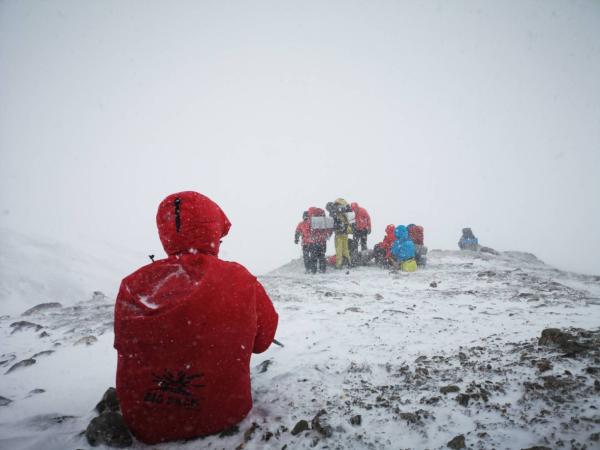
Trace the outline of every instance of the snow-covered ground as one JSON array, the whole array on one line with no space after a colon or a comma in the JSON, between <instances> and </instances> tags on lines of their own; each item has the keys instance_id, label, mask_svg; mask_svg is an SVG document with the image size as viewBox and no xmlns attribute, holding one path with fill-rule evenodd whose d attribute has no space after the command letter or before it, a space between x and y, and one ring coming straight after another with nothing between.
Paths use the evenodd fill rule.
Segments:
<instances>
[{"instance_id":1,"label":"snow-covered ground","mask_svg":"<svg viewBox=\"0 0 600 450\"><path fill-rule=\"evenodd\" d=\"M393 448L445 448L448 442L463 434L467 448L525 448L540 444L552 448L597 448L600 428L600 355L596 347L566 358L560 349L538 345L537 339L546 327L600 330L600 278L557 271L527 253L505 252L498 256L454 251L431 251L428 267L415 273L394 273L373 266L306 276L299 259L261 278L281 317L277 337L286 347L275 346L252 359L252 382L255 406L236 431L192 441L150 446L134 441L134 448L172 449ZM90 292L76 305L51 306L23 315L0 316L0 397L0 449L63 449L90 448L82 432L96 413L92 410L107 388L114 385L116 353L112 348L112 310L114 299ZM325 410L308 430L295 434L290 433L301 419L310 423L321 410ZM595 339L595 334L580 333L582 339ZM7 373L15 364L28 361ZM44 301L61 301L48 296Z\"/></svg>"}]
</instances>

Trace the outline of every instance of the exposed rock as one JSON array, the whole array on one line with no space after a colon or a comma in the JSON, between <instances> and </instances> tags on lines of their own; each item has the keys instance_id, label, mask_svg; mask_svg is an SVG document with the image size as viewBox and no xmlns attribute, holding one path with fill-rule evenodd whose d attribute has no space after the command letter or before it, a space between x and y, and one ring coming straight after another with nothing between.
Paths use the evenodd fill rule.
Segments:
<instances>
[{"instance_id":1,"label":"exposed rock","mask_svg":"<svg viewBox=\"0 0 600 450\"><path fill-rule=\"evenodd\" d=\"M107 411L92 420L85 431L85 435L90 445L95 446L104 444L113 447L122 448L131 446L133 442L132 435L125 424L122 416L115 412Z\"/></svg>"},{"instance_id":2,"label":"exposed rock","mask_svg":"<svg viewBox=\"0 0 600 450\"><path fill-rule=\"evenodd\" d=\"M577 338L573 335L555 328L543 329L541 336L538 341L539 345L560 347L559 348L568 354L566 355L571 355L587 351L588 347L577 342Z\"/></svg>"},{"instance_id":3,"label":"exposed rock","mask_svg":"<svg viewBox=\"0 0 600 450\"><path fill-rule=\"evenodd\" d=\"M439 403L441 401L441 397L439 396L436 396L428 398L425 397L421 398L420 403L425 404L431 405L435 405Z\"/></svg>"},{"instance_id":4,"label":"exposed rock","mask_svg":"<svg viewBox=\"0 0 600 450\"><path fill-rule=\"evenodd\" d=\"M265 373L273 362L271 359L267 359L258 365L257 368L259 371L259 373Z\"/></svg>"},{"instance_id":5,"label":"exposed rock","mask_svg":"<svg viewBox=\"0 0 600 450\"><path fill-rule=\"evenodd\" d=\"M32 356L32 358L36 358L42 356L47 356L55 352L54 350L45 350L47 351L42 351L37 353Z\"/></svg>"},{"instance_id":6,"label":"exposed rock","mask_svg":"<svg viewBox=\"0 0 600 450\"><path fill-rule=\"evenodd\" d=\"M418 416L414 413L406 413L404 412L399 414L400 419L401 419L409 423L413 423L414 424L418 422L419 422L419 420Z\"/></svg>"},{"instance_id":7,"label":"exposed rock","mask_svg":"<svg viewBox=\"0 0 600 450\"><path fill-rule=\"evenodd\" d=\"M302 432L310 429L310 427L307 421L305 420L299 420L294 427L291 432L292 435L296 435Z\"/></svg>"},{"instance_id":8,"label":"exposed rock","mask_svg":"<svg viewBox=\"0 0 600 450\"><path fill-rule=\"evenodd\" d=\"M29 329L33 329L34 331L38 331L43 328L41 325L27 321L18 321L13 323L12 324L11 322L10 327L14 329L12 330L11 334L25 330Z\"/></svg>"},{"instance_id":9,"label":"exposed rock","mask_svg":"<svg viewBox=\"0 0 600 450\"><path fill-rule=\"evenodd\" d=\"M489 247L483 246L481 246L479 250L483 253L488 253L494 255L499 255L500 253L494 249Z\"/></svg>"},{"instance_id":10,"label":"exposed rock","mask_svg":"<svg viewBox=\"0 0 600 450\"><path fill-rule=\"evenodd\" d=\"M239 428L238 425L235 425L231 427L224 430L219 433L219 437L222 438L231 436L235 435L239 432Z\"/></svg>"},{"instance_id":11,"label":"exposed rock","mask_svg":"<svg viewBox=\"0 0 600 450\"><path fill-rule=\"evenodd\" d=\"M44 331L38 335L39 338L43 338L48 337L51 335L45 331Z\"/></svg>"},{"instance_id":12,"label":"exposed rock","mask_svg":"<svg viewBox=\"0 0 600 450\"><path fill-rule=\"evenodd\" d=\"M350 423L357 426L361 425L362 421L362 419L361 415L356 415L350 418Z\"/></svg>"},{"instance_id":13,"label":"exposed rock","mask_svg":"<svg viewBox=\"0 0 600 450\"><path fill-rule=\"evenodd\" d=\"M460 390L460 388L458 386L454 385L449 385L440 388L440 392L443 394L453 393L461 391Z\"/></svg>"},{"instance_id":14,"label":"exposed rock","mask_svg":"<svg viewBox=\"0 0 600 450\"><path fill-rule=\"evenodd\" d=\"M378 293L375 294L375 299L378 300L382 300L384 298L383 295L382 295Z\"/></svg>"},{"instance_id":15,"label":"exposed rock","mask_svg":"<svg viewBox=\"0 0 600 450\"><path fill-rule=\"evenodd\" d=\"M544 382L544 387L546 390L550 390L554 391L571 387L574 383L573 381L553 376L544 376L546 377L541 377Z\"/></svg>"},{"instance_id":16,"label":"exposed rock","mask_svg":"<svg viewBox=\"0 0 600 450\"><path fill-rule=\"evenodd\" d=\"M56 302L48 302L46 303L42 303L35 306L29 309L22 313L22 316L29 316L40 312L45 311L52 309L61 308L63 304Z\"/></svg>"},{"instance_id":17,"label":"exposed rock","mask_svg":"<svg viewBox=\"0 0 600 450\"><path fill-rule=\"evenodd\" d=\"M476 275L481 278L482 277L492 277L496 276L496 272L490 270L486 271L480 272Z\"/></svg>"},{"instance_id":18,"label":"exposed rock","mask_svg":"<svg viewBox=\"0 0 600 450\"><path fill-rule=\"evenodd\" d=\"M522 449L520 450L552 450L551 448L544 446L535 446L531 447Z\"/></svg>"},{"instance_id":19,"label":"exposed rock","mask_svg":"<svg viewBox=\"0 0 600 450\"><path fill-rule=\"evenodd\" d=\"M27 397L31 397L31 396L47 392L45 390L40 388L37 388L32 390L28 393Z\"/></svg>"},{"instance_id":20,"label":"exposed rock","mask_svg":"<svg viewBox=\"0 0 600 450\"><path fill-rule=\"evenodd\" d=\"M455 399L458 403L465 407L468 406L468 405L470 399L470 395L466 394L459 394Z\"/></svg>"},{"instance_id":21,"label":"exposed rock","mask_svg":"<svg viewBox=\"0 0 600 450\"><path fill-rule=\"evenodd\" d=\"M250 427L244 432L243 441L243 443L237 448L244 448L245 443L249 442L252 438L254 434L257 429L260 429L260 427L257 423L253 422Z\"/></svg>"},{"instance_id":22,"label":"exposed rock","mask_svg":"<svg viewBox=\"0 0 600 450\"><path fill-rule=\"evenodd\" d=\"M0 406L6 406L13 402L9 399L5 397L1 396L0 397Z\"/></svg>"},{"instance_id":23,"label":"exposed rock","mask_svg":"<svg viewBox=\"0 0 600 450\"><path fill-rule=\"evenodd\" d=\"M459 435L455 437L452 440L447 443L447 447L448 447L455 450L466 448L464 435Z\"/></svg>"},{"instance_id":24,"label":"exposed rock","mask_svg":"<svg viewBox=\"0 0 600 450\"><path fill-rule=\"evenodd\" d=\"M539 372L542 373L546 371L551 370L553 367L551 363L547 359L543 359L539 361L538 361L536 365Z\"/></svg>"},{"instance_id":25,"label":"exposed rock","mask_svg":"<svg viewBox=\"0 0 600 450\"><path fill-rule=\"evenodd\" d=\"M1 357L5 359L0 360L0 366L5 366L7 365L16 359L16 355L13 353L9 353L11 354L3 354Z\"/></svg>"},{"instance_id":26,"label":"exposed rock","mask_svg":"<svg viewBox=\"0 0 600 450\"><path fill-rule=\"evenodd\" d=\"M396 410L400 419L405 421L410 424L416 424L423 425L423 419L428 419L433 417L430 412L422 409L417 410L413 412L400 412L397 408Z\"/></svg>"},{"instance_id":27,"label":"exposed rock","mask_svg":"<svg viewBox=\"0 0 600 450\"><path fill-rule=\"evenodd\" d=\"M100 414L106 411L116 412L120 412L120 405L117 396L116 389L113 387L109 387L105 392L100 402L96 406L95 408Z\"/></svg>"},{"instance_id":28,"label":"exposed rock","mask_svg":"<svg viewBox=\"0 0 600 450\"><path fill-rule=\"evenodd\" d=\"M268 432L264 433L261 439L262 440L268 442L274 435L274 433L267 431Z\"/></svg>"},{"instance_id":29,"label":"exposed rock","mask_svg":"<svg viewBox=\"0 0 600 450\"><path fill-rule=\"evenodd\" d=\"M320 434L325 437L331 437L333 433L333 429L331 425L329 425L327 418L327 411L322 408L315 416L312 420L311 424L313 429L317 431Z\"/></svg>"},{"instance_id":30,"label":"exposed rock","mask_svg":"<svg viewBox=\"0 0 600 450\"><path fill-rule=\"evenodd\" d=\"M28 425L34 428L41 430L46 430L54 426L76 418L75 416L67 415L63 415L54 413L52 414L44 414L38 415L31 417L27 420Z\"/></svg>"},{"instance_id":31,"label":"exposed rock","mask_svg":"<svg viewBox=\"0 0 600 450\"><path fill-rule=\"evenodd\" d=\"M84 344L88 346L89 346L97 342L98 339L95 336L89 335L81 338L77 340L74 344L75 345L80 345Z\"/></svg>"},{"instance_id":32,"label":"exposed rock","mask_svg":"<svg viewBox=\"0 0 600 450\"><path fill-rule=\"evenodd\" d=\"M438 283L436 281L432 281L429 286L433 288L437 288L438 287Z\"/></svg>"},{"instance_id":33,"label":"exposed rock","mask_svg":"<svg viewBox=\"0 0 600 450\"><path fill-rule=\"evenodd\" d=\"M11 366L5 373L6 374L7 374L19 369L30 366L36 363L36 359L30 358L21 361Z\"/></svg>"},{"instance_id":34,"label":"exposed rock","mask_svg":"<svg viewBox=\"0 0 600 450\"><path fill-rule=\"evenodd\" d=\"M91 299L89 300L92 302L103 301L108 300L108 298L103 292L99 291L94 291Z\"/></svg>"}]
</instances>

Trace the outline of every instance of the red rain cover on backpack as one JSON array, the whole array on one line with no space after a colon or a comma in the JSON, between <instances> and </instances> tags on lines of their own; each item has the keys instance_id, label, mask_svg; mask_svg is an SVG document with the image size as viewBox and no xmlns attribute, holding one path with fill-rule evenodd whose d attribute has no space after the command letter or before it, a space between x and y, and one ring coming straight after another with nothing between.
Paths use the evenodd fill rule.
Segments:
<instances>
[{"instance_id":1,"label":"red rain cover on backpack","mask_svg":"<svg viewBox=\"0 0 600 450\"><path fill-rule=\"evenodd\" d=\"M412 240L414 244L421 245L425 245L423 244L424 240L424 230L422 226L418 225L413 225L415 226L411 226L408 230L410 239Z\"/></svg>"}]
</instances>

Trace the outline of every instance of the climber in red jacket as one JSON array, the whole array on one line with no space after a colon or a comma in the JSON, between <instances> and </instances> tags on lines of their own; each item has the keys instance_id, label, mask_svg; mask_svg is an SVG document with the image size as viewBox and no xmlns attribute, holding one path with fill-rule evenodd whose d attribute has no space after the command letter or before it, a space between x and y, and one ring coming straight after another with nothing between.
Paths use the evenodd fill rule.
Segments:
<instances>
[{"instance_id":1,"label":"climber in red jacket","mask_svg":"<svg viewBox=\"0 0 600 450\"><path fill-rule=\"evenodd\" d=\"M387 266L391 256L391 249L393 244L396 239L395 232L395 225L391 224L386 226L385 233L386 233L382 242L376 245L374 248L375 259L378 264L383 266Z\"/></svg>"},{"instance_id":2,"label":"climber in red jacket","mask_svg":"<svg viewBox=\"0 0 600 450\"><path fill-rule=\"evenodd\" d=\"M115 347L118 352L117 379L117 394L125 422L138 439L149 444L208 435L228 428L241 421L252 408L249 362L252 354L264 352L273 340L277 326L278 316L265 290L255 277L239 264L218 259L220 241L228 232L231 224L219 206L208 198L196 192L182 192L166 197L158 207L157 224L161 241L168 257L141 268L122 281L115 307Z\"/></svg>"},{"instance_id":3,"label":"climber in red jacket","mask_svg":"<svg viewBox=\"0 0 600 450\"><path fill-rule=\"evenodd\" d=\"M352 210L355 214L355 222L353 226L353 237L357 244L360 243L361 249L363 251L367 249L367 235L371 233L371 221L370 217L368 213L365 209L361 207L355 202L351 203Z\"/></svg>"},{"instance_id":4,"label":"climber in red jacket","mask_svg":"<svg viewBox=\"0 0 600 450\"><path fill-rule=\"evenodd\" d=\"M301 237L301 243L305 272L308 273L311 268L311 247L312 241L310 223L310 217L308 211L304 211L302 217L302 222L299 222L296 228L294 238L294 243L298 244Z\"/></svg>"}]
</instances>

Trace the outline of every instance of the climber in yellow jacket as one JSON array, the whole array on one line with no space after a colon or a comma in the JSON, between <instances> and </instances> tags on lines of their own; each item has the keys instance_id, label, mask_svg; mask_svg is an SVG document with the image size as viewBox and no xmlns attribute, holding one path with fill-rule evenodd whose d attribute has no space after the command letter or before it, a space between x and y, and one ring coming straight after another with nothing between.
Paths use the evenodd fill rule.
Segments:
<instances>
[{"instance_id":1,"label":"climber in yellow jacket","mask_svg":"<svg viewBox=\"0 0 600 450\"><path fill-rule=\"evenodd\" d=\"M336 253L336 268L340 269L345 261L349 267L351 264L351 260L348 242L348 236L352 231L351 222L348 218L347 213L352 213L352 209L344 199L338 198L335 202L331 202L327 204L326 208L330 215L334 220L335 245Z\"/></svg>"}]
</instances>

